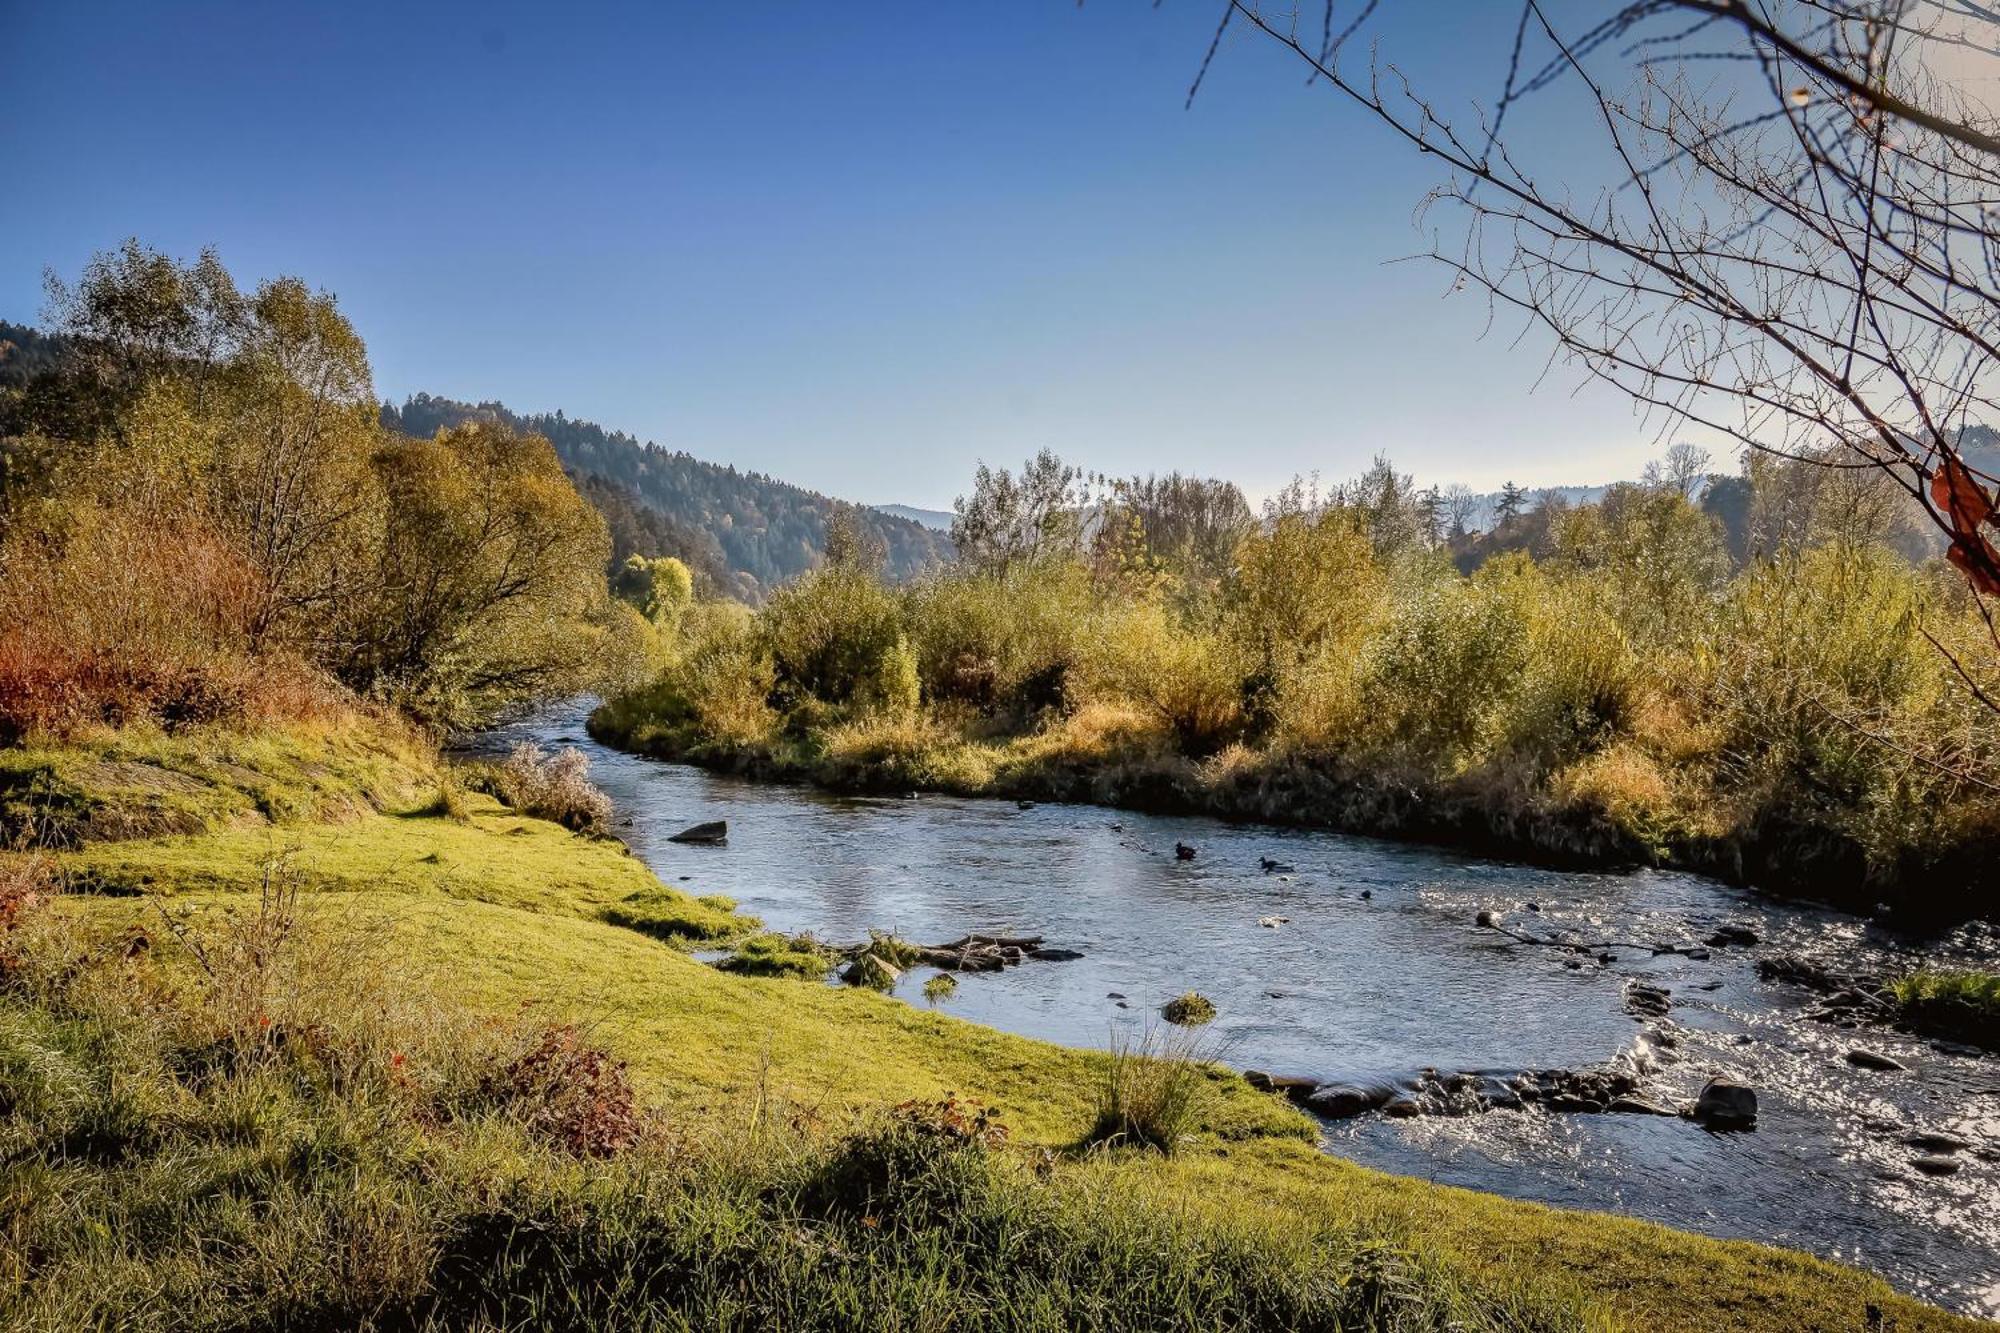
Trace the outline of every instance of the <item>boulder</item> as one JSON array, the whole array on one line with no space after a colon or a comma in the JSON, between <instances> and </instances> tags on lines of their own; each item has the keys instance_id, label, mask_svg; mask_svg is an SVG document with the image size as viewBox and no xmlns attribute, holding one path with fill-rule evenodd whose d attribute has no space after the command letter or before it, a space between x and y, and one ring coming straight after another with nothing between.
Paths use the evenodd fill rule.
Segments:
<instances>
[{"instance_id":1,"label":"boulder","mask_svg":"<svg viewBox=\"0 0 2000 1333\"><path fill-rule=\"evenodd\" d=\"M1935 1176L1954 1174L1962 1168L1962 1163L1958 1158L1944 1155L1926 1155L1915 1158L1911 1164L1917 1170L1925 1174Z\"/></svg>"},{"instance_id":2,"label":"boulder","mask_svg":"<svg viewBox=\"0 0 2000 1333\"><path fill-rule=\"evenodd\" d=\"M1345 1119L1361 1114L1374 1108L1382 1100L1379 1095L1361 1087L1343 1084L1329 1084L1319 1086L1305 1098L1305 1106L1316 1114L1331 1119Z\"/></svg>"},{"instance_id":3,"label":"boulder","mask_svg":"<svg viewBox=\"0 0 2000 1333\"><path fill-rule=\"evenodd\" d=\"M1423 1109L1421 1103L1413 1097L1399 1094L1391 1097L1381 1105L1381 1111L1384 1116L1395 1118L1412 1118L1421 1114Z\"/></svg>"},{"instance_id":4,"label":"boulder","mask_svg":"<svg viewBox=\"0 0 2000 1333\"><path fill-rule=\"evenodd\" d=\"M1084 957L1082 952L1071 949L1055 947L1038 947L1026 952L1026 957L1039 961L1075 961Z\"/></svg>"},{"instance_id":5,"label":"boulder","mask_svg":"<svg viewBox=\"0 0 2000 1333\"><path fill-rule=\"evenodd\" d=\"M1859 1068L1885 1072L1901 1071L1907 1068L1903 1063L1885 1054L1864 1048L1849 1049L1845 1056L1846 1062Z\"/></svg>"},{"instance_id":6,"label":"boulder","mask_svg":"<svg viewBox=\"0 0 2000 1333\"><path fill-rule=\"evenodd\" d=\"M891 989L900 977L901 970L872 952L863 952L855 957L842 972L842 980L850 985L863 986L883 990Z\"/></svg>"},{"instance_id":7,"label":"boulder","mask_svg":"<svg viewBox=\"0 0 2000 1333\"><path fill-rule=\"evenodd\" d=\"M1244 1078L1252 1087L1269 1092L1282 1092L1298 1101L1307 1098L1320 1086L1318 1081L1309 1077L1272 1074L1257 1070L1245 1070Z\"/></svg>"},{"instance_id":8,"label":"boulder","mask_svg":"<svg viewBox=\"0 0 2000 1333\"><path fill-rule=\"evenodd\" d=\"M1730 1077L1719 1075L1711 1078L1703 1088L1690 1112L1693 1119L1711 1129L1746 1129L1754 1126L1757 1116L1757 1098L1754 1090Z\"/></svg>"},{"instance_id":9,"label":"boulder","mask_svg":"<svg viewBox=\"0 0 2000 1333\"><path fill-rule=\"evenodd\" d=\"M705 845L721 845L727 843L728 831L727 821L719 820L695 824L672 836L669 842Z\"/></svg>"},{"instance_id":10,"label":"boulder","mask_svg":"<svg viewBox=\"0 0 2000 1333\"><path fill-rule=\"evenodd\" d=\"M1624 995L1625 1006L1628 1012L1638 1017L1649 1018L1663 1017L1668 1013L1671 1003L1669 989L1637 981L1629 981L1626 985Z\"/></svg>"}]
</instances>

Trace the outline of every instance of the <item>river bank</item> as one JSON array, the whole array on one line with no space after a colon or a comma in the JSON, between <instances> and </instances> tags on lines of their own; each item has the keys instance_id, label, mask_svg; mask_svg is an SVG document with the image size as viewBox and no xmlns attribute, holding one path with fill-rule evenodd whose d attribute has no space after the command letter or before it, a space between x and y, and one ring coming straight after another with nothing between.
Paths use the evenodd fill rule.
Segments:
<instances>
[{"instance_id":1,"label":"river bank","mask_svg":"<svg viewBox=\"0 0 2000 1333\"><path fill-rule=\"evenodd\" d=\"M1923 1291L1956 1290L1975 1303L2000 1298L2000 1218L1988 1201L1996 1163L1967 1157L1952 1176L1926 1176L1906 1138L1940 1131L2000 1146L2000 1069L1976 1051L1930 1042L1824 1006L1838 995L1764 970L1782 959L1808 959L1834 974L1892 976L1924 963L1992 966L2000 941L1976 922L1945 934L1904 935L1887 924L1670 871L1559 872L1424 846L1277 826L1037 802L828 793L809 785L769 785L625 755L583 742L572 715L520 734L582 743L631 826L620 831L663 875L687 871L722 887L774 926L843 941L885 928L928 940L974 930L1038 934L1085 953L1084 961L963 980L947 1009L1041 1039L1096 1045L1144 1024L1167 998L1196 988L1221 1006L1214 1038L1231 1064L1381 1092L1414 1090L1429 1069L1507 1079L1527 1071L1591 1069L1661 1052L1626 1005L1630 984L1666 989L1672 1053L1647 1075L1646 1095L1673 1107L1692 1103L1708 1074L1728 1074L1757 1088L1763 1113L1754 1135L1710 1136L1680 1121L1596 1115L1361 1116L1322 1127L1332 1151L1384 1169L1573 1206L1605 1208L1869 1260ZM722 815L732 821L731 847L712 853L667 843L663 832ZM1585 954L1521 944L1502 931L1642 945ZM1848 1063L1851 1049L1891 1055L1903 1071L1872 1071ZM925 975L903 983L913 1002Z\"/></svg>"},{"instance_id":2,"label":"river bank","mask_svg":"<svg viewBox=\"0 0 2000 1333\"><path fill-rule=\"evenodd\" d=\"M1217 1069L1194 1139L1172 1157L1130 1152L1067 1155L1089 1123L1107 1056L1027 1039L866 992L724 975L670 943L608 922L605 908L640 893L718 908L722 859L655 878L638 858L471 795L459 818L431 799L420 762L405 787L362 794L329 825L325 807L250 817L230 792L279 793L311 773L272 756L311 753L312 745L214 737L81 747L57 765L86 793L96 764L110 764L130 791L175 786L184 802L218 814L202 831L78 844L54 859L85 891L57 895L53 905L69 939L117 945L100 967L160 969L163 982L190 964L157 926L161 909L197 924L257 903L263 868L279 857L305 879L316 916L356 957L393 940L396 957L446 984L453 1001L483 1012L573 1020L610 1045L669 1125L728 1127L753 1104L787 1106L834 1134L906 1099L970 1096L998 1110L1025 1165L1043 1146L1052 1150L1049 1196L1116 1197L1140 1219L1173 1199L1188 1244L1264 1246L1259 1263L1324 1265L1356 1247L1401 1266L1470 1326L1839 1327L1874 1305L1906 1328L1957 1327L1951 1317L1891 1292L1879 1279L1778 1249L1718 1242L1629 1220L1538 1207L1351 1167L1316 1150L1309 1120ZM200 1281L206 1254L228 1254L212 1199L181 1214L173 1242L135 1259L128 1277L181 1272L154 1294ZM78 1250L52 1249L62 1260L9 1273L17 1297L68 1282L67 1297L143 1303L149 1299ZM71 1198L110 1199L150 1170L144 1148L131 1158L71 1162ZM335 1175L293 1177L283 1198L339 1210L353 1180ZM10 991L0 1037L12 1049L53 1016ZM223 1193L243 1206L267 1207L280 1178L238 1172ZM252 1153L278 1150L292 1122L267 1119L245 1144ZM400 1215L386 1238L412 1236L451 1219ZM1417 1317L1399 1296L1373 1314L1384 1322ZM257 1269L240 1267L213 1291L241 1292ZM501 1208L530 1227L539 1215L522 1198ZM10 1159L7 1172L51 1170L32 1154ZM7 1079L50 1065L6 1060ZM140 962L130 943L138 929L154 941ZM10 1116L40 1104L13 1089ZM15 1221L53 1226L39 1211Z\"/></svg>"},{"instance_id":3,"label":"river bank","mask_svg":"<svg viewBox=\"0 0 2000 1333\"><path fill-rule=\"evenodd\" d=\"M1337 753L1231 751L1205 760L1191 759L1148 733L1070 725L1023 737L969 739L927 727L865 731L861 735L781 734L754 741L730 740L673 718L673 709L644 693L598 705L584 723L590 737L613 748L760 782L802 784L862 796L928 792L960 796L1090 804L1157 815L1193 815L1386 838L1557 869L1621 871L1643 867L1682 870L1767 893L1894 919L1913 929L1942 929L1995 911L1993 901L1969 890L1910 891L1914 883L1976 884L1977 847L1960 848L1934 864L1874 867L1858 843L1828 827L1781 817L1764 818L1745 830L1706 830L1589 794L1559 801L1525 778L1515 783L1486 774L1444 783L1356 762Z\"/></svg>"}]
</instances>

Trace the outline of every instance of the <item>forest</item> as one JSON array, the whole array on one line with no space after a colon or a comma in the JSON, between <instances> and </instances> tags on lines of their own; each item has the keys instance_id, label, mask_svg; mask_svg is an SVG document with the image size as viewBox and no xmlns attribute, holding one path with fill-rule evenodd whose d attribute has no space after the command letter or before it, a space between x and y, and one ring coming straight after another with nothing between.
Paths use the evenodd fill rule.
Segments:
<instances>
[{"instance_id":1,"label":"forest","mask_svg":"<svg viewBox=\"0 0 2000 1333\"><path fill-rule=\"evenodd\" d=\"M618 543L617 559L631 553L680 558L700 573L719 593L747 603L758 603L780 584L817 566L825 547L827 525L840 503L758 473L705 462L683 451L665 449L560 412L520 416L498 403L466 404L419 393L398 408L385 403L380 414L384 427L419 437L470 421L487 421L550 440L563 464L608 515L639 505L672 527L654 539ZM884 572L891 578L909 578L946 561L949 548L939 535L910 520L870 511L857 517L884 549ZM614 519L614 539L624 526Z\"/></svg>"}]
</instances>

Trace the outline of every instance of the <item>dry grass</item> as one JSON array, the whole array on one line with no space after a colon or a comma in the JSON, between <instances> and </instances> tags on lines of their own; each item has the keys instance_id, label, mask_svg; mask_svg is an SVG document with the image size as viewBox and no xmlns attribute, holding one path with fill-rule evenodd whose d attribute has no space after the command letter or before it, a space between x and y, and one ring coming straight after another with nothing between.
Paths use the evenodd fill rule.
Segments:
<instances>
[{"instance_id":1,"label":"dry grass","mask_svg":"<svg viewBox=\"0 0 2000 1333\"><path fill-rule=\"evenodd\" d=\"M531 742L516 745L500 772L499 779L502 797L514 810L551 820L577 832L607 833L613 810L608 796L588 781L589 760L581 751L568 746L549 756Z\"/></svg>"}]
</instances>

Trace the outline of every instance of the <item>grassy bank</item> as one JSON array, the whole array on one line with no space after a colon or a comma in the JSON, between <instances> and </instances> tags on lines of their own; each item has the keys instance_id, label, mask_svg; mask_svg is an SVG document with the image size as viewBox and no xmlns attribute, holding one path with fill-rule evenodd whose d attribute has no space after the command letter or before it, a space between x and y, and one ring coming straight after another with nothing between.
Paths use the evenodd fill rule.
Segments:
<instances>
[{"instance_id":1,"label":"grassy bank","mask_svg":"<svg viewBox=\"0 0 2000 1333\"><path fill-rule=\"evenodd\" d=\"M1922 968L1892 979L1888 988L1899 1022L1915 1031L1974 1044L2000 1052L2000 973L1968 969Z\"/></svg>"},{"instance_id":2,"label":"grassy bank","mask_svg":"<svg viewBox=\"0 0 2000 1333\"><path fill-rule=\"evenodd\" d=\"M933 791L960 795L1090 803L1157 813L1201 814L1445 844L1471 851L1554 865L1596 868L1675 863L1730 873L1734 866L1724 839L1686 836L1647 823L1643 812L1609 810L1595 800L1567 801L1486 777L1440 782L1406 771L1366 767L1343 755L1308 751L1260 752L1237 746L1197 761L1182 753L1138 712L1109 705L1093 706L1025 735L984 735L985 728L914 719L870 720L745 738L715 735L676 714L669 684L607 702L592 713L587 727L593 738L613 747L759 779L814 784L833 790L867 792Z\"/></svg>"},{"instance_id":3,"label":"grassy bank","mask_svg":"<svg viewBox=\"0 0 2000 1333\"><path fill-rule=\"evenodd\" d=\"M0 1040L0 1322L27 1328L340 1327L1337 1328L1867 1328L1871 1306L1902 1330L1962 1326L1857 1271L1757 1245L1717 1242L1645 1223L1538 1207L1380 1174L1320 1155L1307 1120L1218 1067L1193 1076L1189 1135L1170 1153L1084 1146L1114 1078L1133 1088L1130 1061L1023 1040L863 991L723 972L689 957L684 944L750 930L721 904L663 886L617 846L469 795L454 815L425 756L411 752L405 806L352 789L351 803L260 824L239 818L219 779L202 829L9 856ZM617 914L635 895L690 929L635 929Z\"/></svg>"}]
</instances>

